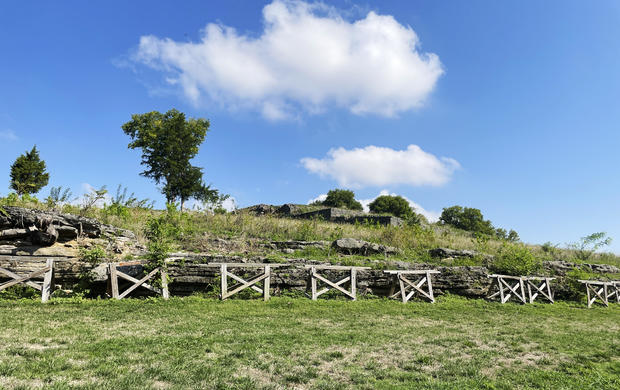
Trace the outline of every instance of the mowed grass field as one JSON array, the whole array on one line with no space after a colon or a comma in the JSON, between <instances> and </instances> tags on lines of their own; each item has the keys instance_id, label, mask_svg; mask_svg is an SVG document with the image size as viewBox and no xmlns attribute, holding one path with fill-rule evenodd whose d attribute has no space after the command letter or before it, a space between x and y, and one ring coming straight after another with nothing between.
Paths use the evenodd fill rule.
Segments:
<instances>
[{"instance_id":1,"label":"mowed grass field","mask_svg":"<svg viewBox=\"0 0 620 390\"><path fill-rule=\"evenodd\" d=\"M439 298L438 303L413 302L405 305L396 301L369 299L353 302L337 299L314 302L301 298L274 298L267 303L257 300L232 300L223 302L199 297L161 299L95 300L55 300L48 304L27 300L0 300L0 388L26 388L189 389L273 389L288 388L311 389L510 389L517 388L620 389L620 305L587 309L584 304L567 303L523 305L495 303L447 296Z\"/></svg>"}]
</instances>

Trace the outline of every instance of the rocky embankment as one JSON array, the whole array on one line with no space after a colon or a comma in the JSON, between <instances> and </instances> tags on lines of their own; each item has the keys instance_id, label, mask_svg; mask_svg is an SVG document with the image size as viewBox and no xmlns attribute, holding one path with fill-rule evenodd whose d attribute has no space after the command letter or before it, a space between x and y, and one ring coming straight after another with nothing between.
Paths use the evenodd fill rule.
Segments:
<instances>
[{"instance_id":1,"label":"rocky embankment","mask_svg":"<svg viewBox=\"0 0 620 390\"><path fill-rule=\"evenodd\" d=\"M80 283L88 283L95 289L104 290L107 279L107 268L105 264L91 264L80 259L78 248L101 244L109 253L126 254L138 254L143 251L132 232L105 225L96 220L79 216L6 206L0 216L0 267L9 269L19 274L26 274L41 267L47 258L55 258L55 283L64 289L71 289ZM477 298L486 297L492 281L486 276L492 272L482 266L444 266L389 260L389 255L398 253L397 248L345 237L333 242L319 241L274 241L261 244L266 248L292 254L297 250L311 248L328 248L344 255L365 255L385 254L385 260L367 260L373 269L358 272L358 291L362 294L386 295L392 289L393 281L383 270L390 269L412 270L433 269L441 272L433 276L433 287L437 294L448 293ZM219 273L216 268L206 267L206 263L271 262L270 258L260 257L178 253L174 255L174 261L170 264L169 273L173 280L170 286L172 294L184 295L209 290L218 283ZM308 291L310 280L305 265L326 263L298 258L283 259L290 266L280 267L273 271L271 284L275 295L284 290ZM561 261L544 262L544 270L539 274L558 278L553 284L559 299L571 293L565 280L567 273L577 267L593 273L620 275L620 269L611 265L591 264L574 264ZM448 264L454 259L478 256L476 252L437 247L428 253L440 263ZM137 276L142 274L144 268L140 265L123 266L126 273ZM218 237L217 242L225 248L229 243ZM332 271L331 278L337 279L336 271Z\"/></svg>"},{"instance_id":2,"label":"rocky embankment","mask_svg":"<svg viewBox=\"0 0 620 390\"><path fill-rule=\"evenodd\" d=\"M0 211L0 255L27 256L48 256L77 257L79 247L87 248L93 245L99 245L107 249L112 253L122 254L139 252L141 248L137 243L134 233L130 231L103 224L95 219L69 214L17 207L5 206Z\"/></svg>"}]
</instances>

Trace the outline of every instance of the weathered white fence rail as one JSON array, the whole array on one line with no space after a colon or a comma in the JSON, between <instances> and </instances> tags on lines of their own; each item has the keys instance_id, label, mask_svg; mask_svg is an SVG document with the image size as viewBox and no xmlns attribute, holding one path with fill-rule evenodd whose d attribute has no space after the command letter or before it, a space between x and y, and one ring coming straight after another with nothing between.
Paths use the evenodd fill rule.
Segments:
<instances>
[{"instance_id":1,"label":"weathered white fence rail","mask_svg":"<svg viewBox=\"0 0 620 390\"><path fill-rule=\"evenodd\" d=\"M224 300L241 291L247 288L251 289L262 294L265 301L270 300L270 292L271 272L272 268L286 266L289 264L257 263L210 263L209 266L220 268L220 298ZM237 268L258 270L262 269L263 272L253 276L247 280L238 275L232 273L228 268ZM228 284L228 277L237 282L230 291ZM256 285L262 281L262 288Z\"/></svg>"},{"instance_id":2,"label":"weathered white fence rail","mask_svg":"<svg viewBox=\"0 0 620 390\"><path fill-rule=\"evenodd\" d=\"M342 266L320 265L307 265L304 267L310 271L311 283L312 300L317 300L318 297L332 289L342 292L346 296L353 300L356 300L357 286L357 271L370 269L370 267ZM319 274L319 271L348 271L349 275L346 277L337 281L331 281L326 276ZM317 288L319 282L325 283L326 287L320 290ZM351 285L349 291L341 286L348 282Z\"/></svg>"},{"instance_id":3,"label":"weathered white fence rail","mask_svg":"<svg viewBox=\"0 0 620 390\"><path fill-rule=\"evenodd\" d=\"M604 306L609 306L609 298L617 294L617 282L598 281L588 280L577 280L581 283L584 284L586 288L587 298L587 304L589 309L596 301L598 297L598 301L599 299Z\"/></svg>"},{"instance_id":4,"label":"weathered white fence rail","mask_svg":"<svg viewBox=\"0 0 620 390\"><path fill-rule=\"evenodd\" d=\"M119 270L119 267L135 265L141 265L141 262L128 262L124 263L108 263L110 288L111 288L111 297L117 299L122 299L128 296L133 291L140 287L142 287L150 291L162 295L163 299L168 299L169 297L167 274L160 266L156 268L140 279L135 278ZM159 273L161 277L161 288L154 287L147 282ZM119 289L119 278L132 283L128 288L121 292Z\"/></svg>"},{"instance_id":5,"label":"weathered white fence rail","mask_svg":"<svg viewBox=\"0 0 620 390\"><path fill-rule=\"evenodd\" d=\"M554 298L550 282L556 278L544 277L524 277L527 287L528 291L529 303L533 303L538 296L547 299L550 303L554 303ZM532 293L532 289L534 289L534 293Z\"/></svg>"},{"instance_id":6,"label":"weathered white fence rail","mask_svg":"<svg viewBox=\"0 0 620 390\"><path fill-rule=\"evenodd\" d=\"M0 284L0 291L18 284L24 284L37 290L41 291L41 302L47 302L52 292L53 272L54 259L47 259L44 268L31 272L26 275L20 275L5 268L0 268L0 273L13 280ZM43 278L42 282L33 280L42 276Z\"/></svg>"},{"instance_id":7,"label":"weathered white fence rail","mask_svg":"<svg viewBox=\"0 0 620 390\"><path fill-rule=\"evenodd\" d=\"M431 274L437 274L441 272L434 270L385 270L384 272L393 276L397 280L400 290L394 294L394 285L390 293L390 298L394 298L400 295L403 303L407 302L417 293L428 300L432 303L435 302L432 285ZM410 277L416 277L415 283L407 278Z\"/></svg>"}]
</instances>

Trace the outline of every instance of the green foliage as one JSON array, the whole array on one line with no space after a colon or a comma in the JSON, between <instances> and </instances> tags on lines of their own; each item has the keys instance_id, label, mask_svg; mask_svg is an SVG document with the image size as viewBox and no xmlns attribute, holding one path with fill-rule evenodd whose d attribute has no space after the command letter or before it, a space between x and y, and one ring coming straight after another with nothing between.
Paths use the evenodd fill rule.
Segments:
<instances>
[{"instance_id":1,"label":"green foliage","mask_svg":"<svg viewBox=\"0 0 620 390\"><path fill-rule=\"evenodd\" d=\"M575 255L577 259L581 261L585 261L589 260L596 251L602 247L610 245L612 241L612 238L607 236L607 233L603 232L597 232L581 238L578 242L568 244L568 248L575 251Z\"/></svg>"},{"instance_id":2,"label":"green foliage","mask_svg":"<svg viewBox=\"0 0 620 390\"><path fill-rule=\"evenodd\" d=\"M326 198L322 203L322 205L330 207L342 208L346 208L352 210L363 210L362 204L355 199L355 195L353 191L341 189L334 189L329 191Z\"/></svg>"},{"instance_id":3,"label":"green foliage","mask_svg":"<svg viewBox=\"0 0 620 390\"><path fill-rule=\"evenodd\" d=\"M82 202L82 206L80 212L82 214L84 214L94 207L97 203L104 200L108 192L106 185L104 185L98 189L91 188L89 192L84 195Z\"/></svg>"},{"instance_id":4,"label":"green foliage","mask_svg":"<svg viewBox=\"0 0 620 390\"><path fill-rule=\"evenodd\" d=\"M579 301L585 296L585 290L583 284L578 281L581 280L597 280L600 278L600 274L596 274L585 270L578 267L574 267L574 268L566 273L563 283L567 288L565 294L567 298Z\"/></svg>"},{"instance_id":5,"label":"green foliage","mask_svg":"<svg viewBox=\"0 0 620 390\"><path fill-rule=\"evenodd\" d=\"M510 241L508 242L518 242L520 239L518 233L514 230L511 229L508 233L504 228L499 228L495 229L495 235L498 239Z\"/></svg>"},{"instance_id":6,"label":"green foliage","mask_svg":"<svg viewBox=\"0 0 620 390\"><path fill-rule=\"evenodd\" d=\"M114 215L125 219L129 218L130 214L129 212L131 208L144 209L152 209L154 203L149 203L148 199L139 200L133 192L128 196L127 188L119 184L115 195L110 204L104 207L104 213L108 215Z\"/></svg>"},{"instance_id":7,"label":"green foliage","mask_svg":"<svg viewBox=\"0 0 620 390\"><path fill-rule=\"evenodd\" d=\"M204 184L202 168L192 166L189 161L196 156L208 130L210 124L208 120L200 118L196 119L192 118L186 119L184 113L172 109L163 114L156 111L143 114L132 115L132 120L122 125L123 131L133 139L127 146L132 149L142 148L142 160L141 164L147 167L140 175L153 179L158 184L163 184L162 192L169 203L180 200L182 210L185 201L192 198L205 202L215 203L225 198L216 190Z\"/></svg>"},{"instance_id":8,"label":"green foliage","mask_svg":"<svg viewBox=\"0 0 620 390\"><path fill-rule=\"evenodd\" d=\"M461 229L473 232L491 235L495 235L497 232L489 220L485 220L480 210L478 209L459 206L453 206L448 208L443 209L440 219L441 222L455 227Z\"/></svg>"},{"instance_id":9,"label":"green foliage","mask_svg":"<svg viewBox=\"0 0 620 390\"><path fill-rule=\"evenodd\" d=\"M369 204L370 211L374 213L387 213L406 220L411 221L412 224L419 224L419 218L415 218L416 214L410 205L408 201L401 196L381 195Z\"/></svg>"},{"instance_id":10,"label":"green foliage","mask_svg":"<svg viewBox=\"0 0 620 390\"><path fill-rule=\"evenodd\" d=\"M457 389L617 389L620 383L618 372L618 324L620 320L620 304L586 310L582 304L566 303L523 305L497 303L452 296L438 296L437 303L411 302L405 305L395 300L359 298L355 303L342 299L311 301L299 291L296 298L274 297L270 301L233 299L224 301L196 296L160 299L86 300L78 298L56 298L44 306L38 300L0 301L0 324L4 343L0 349L0 371L3 387L19 389L38 387L57 389L81 388L135 390L149 388L190 389L202 388L223 389Z\"/></svg>"},{"instance_id":11,"label":"green foliage","mask_svg":"<svg viewBox=\"0 0 620 390\"><path fill-rule=\"evenodd\" d=\"M542 260L534 256L530 249L524 245L520 244L510 243L505 242L496 255L490 266L491 269L496 272L510 275L521 276L529 275L539 270L542 266Z\"/></svg>"},{"instance_id":12,"label":"green foliage","mask_svg":"<svg viewBox=\"0 0 620 390\"><path fill-rule=\"evenodd\" d=\"M38 192L42 188L48 184L49 180L49 173L46 172L46 165L44 161L40 159L39 152L34 145L32 150L23 154L18 157L11 167L10 174L10 188L16 191L19 196L26 194L33 194Z\"/></svg>"},{"instance_id":13,"label":"green foliage","mask_svg":"<svg viewBox=\"0 0 620 390\"><path fill-rule=\"evenodd\" d=\"M103 258L104 260L106 256L106 252L100 245L96 245L89 249L85 248L80 248L79 252L81 259L87 262L95 265L100 263Z\"/></svg>"},{"instance_id":14,"label":"green foliage","mask_svg":"<svg viewBox=\"0 0 620 390\"><path fill-rule=\"evenodd\" d=\"M57 187L52 187L48 196L45 200L46 206L52 209L56 209L60 206L64 204L69 202L72 195L71 189L67 188L63 190L61 185Z\"/></svg>"},{"instance_id":15,"label":"green foliage","mask_svg":"<svg viewBox=\"0 0 620 390\"><path fill-rule=\"evenodd\" d=\"M16 193L12 192L5 197L0 199L0 204L4 206L13 206L17 205L20 200L19 197Z\"/></svg>"},{"instance_id":16,"label":"green foliage","mask_svg":"<svg viewBox=\"0 0 620 390\"><path fill-rule=\"evenodd\" d=\"M165 262L173 248L173 244L174 240L179 238L181 230L180 223L183 213L179 213L176 209L176 205L172 204L167 204L167 211L158 216L149 218L145 228L145 234L148 240L147 246L149 266L150 270L159 267L167 268Z\"/></svg>"}]
</instances>

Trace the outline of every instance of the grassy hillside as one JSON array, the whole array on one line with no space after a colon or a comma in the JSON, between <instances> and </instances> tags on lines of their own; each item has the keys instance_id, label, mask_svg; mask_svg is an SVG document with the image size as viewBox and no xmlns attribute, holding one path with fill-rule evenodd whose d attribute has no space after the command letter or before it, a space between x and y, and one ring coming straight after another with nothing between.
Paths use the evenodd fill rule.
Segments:
<instances>
[{"instance_id":1,"label":"grassy hillside","mask_svg":"<svg viewBox=\"0 0 620 390\"><path fill-rule=\"evenodd\" d=\"M345 237L356 238L397 248L399 253L389 257L394 260L421 262L438 262L429 256L428 250L440 247L462 250L474 250L481 254L473 259L461 259L447 265L481 265L485 255L496 255L505 242L491 237L481 238L469 232L438 224L425 224L421 226L407 226L397 227L362 224L340 224L317 220L302 220L270 215L257 216L243 210L238 212L217 214L194 211L170 213L169 218L176 230L172 238L174 250L194 252L225 253L252 256L256 255L278 257L285 256L279 251L270 249L263 244L273 241L301 240L306 241L330 241ZM167 212L142 208L113 207L84 209L76 206L66 205L61 211L92 217L106 223L133 231L142 243L147 242L144 233L148 220ZM579 263L585 261L578 258L575 251L548 243L544 245L526 244L536 257L543 260L562 260ZM328 249L315 248L286 255L337 261L340 256L344 260L351 260L350 256L339 255ZM620 257L610 253L594 253L586 262L620 266ZM49 208L45 203L19 200L10 205L43 209ZM218 238L227 240L226 245L220 245Z\"/></svg>"},{"instance_id":2,"label":"grassy hillside","mask_svg":"<svg viewBox=\"0 0 620 390\"><path fill-rule=\"evenodd\" d=\"M620 306L590 309L566 303L528 305L502 304L445 296L437 304L371 300L349 301L276 298L266 303L254 300L215 301L196 297L162 300L86 301L56 300L51 306L29 301L0 301L0 388L106 389L186 389L190 388L279 389L289 388L308 389L503 389L522 388L611 389L620 387Z\"/></svg>"}]
</instances>

